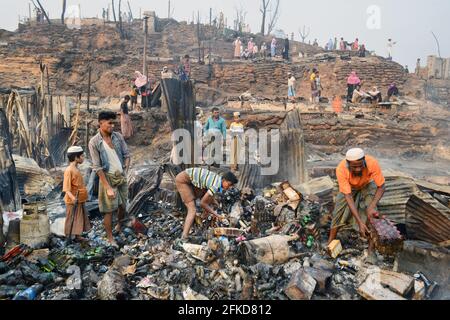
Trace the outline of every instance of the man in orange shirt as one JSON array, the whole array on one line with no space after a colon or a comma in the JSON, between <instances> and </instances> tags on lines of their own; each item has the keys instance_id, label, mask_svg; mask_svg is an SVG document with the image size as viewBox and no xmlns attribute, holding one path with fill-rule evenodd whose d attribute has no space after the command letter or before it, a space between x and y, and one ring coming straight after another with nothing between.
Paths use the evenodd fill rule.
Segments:
<instances>
[{"instance_id":1,"label":"man in orange shirt","mask_svg":"<svg viewBox=\"0 0 450 320\"><path fill-rule=\"evenodd\" d=\"M368 222L368 218L377 215L377 210L376 208L385 191L385 179L377 160L370 156L366 155L362 149L356 148L348 151L344 160L340 162L336 170L339 187L339 193L336 199L335 209L333 213L333 217L329 239L329 244L335 239L339 230L346 227L352 227L360 232L361 237L365 238L369 238L369 262L376 263L376 257L373 251L374 246L369 237Z\"/></svg>"}]
</instances>

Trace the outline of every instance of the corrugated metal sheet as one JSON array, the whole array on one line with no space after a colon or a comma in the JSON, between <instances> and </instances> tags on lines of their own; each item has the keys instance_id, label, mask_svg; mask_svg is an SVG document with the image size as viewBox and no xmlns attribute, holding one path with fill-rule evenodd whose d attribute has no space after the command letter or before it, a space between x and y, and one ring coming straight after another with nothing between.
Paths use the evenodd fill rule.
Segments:
<instances>
[{"instance_id":1,"label":"corrugated metal sheet","mask_svg":"<svg viewBox=\"0 0 450 320\"><path fill-rule=\"evenodd\" d=\"M420 190L414 179L405 177L386 177L386 190L384 195L378 205L378 209L381 214L386 216L395 223L406 224L406 205L409 199L414 195L419 197L427 203L438 204L444 208L446 208L429 194Z\"/></svg>"},{"instance_id":2,"label":"corrugated metal sheet","mask_svg":"<svg viewBox=\"0 0 450 320\"><path fill-rule=\"evenodd\" d=\"M384 195L380 201L378 205L378 209L380 213L396 223L405 224L405 218L406 204L411 196L419 191L417 187L414 182L410 179L404 178L386 178L386 190Z\"/></svg>"},{"instance_id":3,"label":"corrugated metal sheet","mask_svg":"<svg viewBox=\"0 0 450 320\"><path fill-rule=\"evenodd\" d=\"M61 166L67 163L66 154L66 150L69 148L70 144L69 138L72 132L72 128L61 128L60 132L50 138L49 147L49 151L53 161L56 166Z\"/></svg>"},{"instance_id":4,"label":"corrugated metal sheet","mask_svg":"<svg viewBox=\"0 0 450 320\"><path fill-rule=\"evenodd\" d=\"M261 169L259 165L249 164L245 164L242 168L238 177L239 179L238 185L238 189L242 190L242 189L247 187L252 188L261 188L263 187L261 181Z\"/></svg>"},{"instance_id":5,"label":"corrugated metal sheet","mask_svg":"<svg viewBox=\"0 0 450 320\"><path fill-rule=\"evenodd\" d=\"M450 240L450 210L428 195L423 194L418 196L414 195L410 198L406 205L406 229L408 238L412 239L421 240L434 243Z\"/></svg>"},{"instance_id":6,"label":"corrugated metal sheet","mask_svg":"<svg viewBox=\"0 0 450 320\"><path fill-rule=\"evenodd\" d=\"M22 197L31 201L38 198L46 198L51 191L53 190L54 186L54 179L50 175L48 171L39 167L35 160L28 158L21 157L17 155L12 155L15 163L17 175L17 181L19 185L19 190Z\"/></svg>"},{"instance_id":7,"label":"corrugated metal sheet","mask_svg":"<svg viewBox=\"0 0 450 320\"><path fill-rule=\"evenodd\" d=\"M173 131L177 129L186 129L191 134L191 141L185 141L185 145L184 149L187 150L194 146L194 141L195 105L195 98L194 87L191 81L181 81L177 79L162 79L161 83L162 95L162 109L167 110L169 122L172 130ZM191 163L194 163L194 153L191 149Z\"/></svg>"},{"instance_id":8,"label":"corrugated metal sheet","mask_svg":"<svg viewBox=\"0 0 450 320\"><path fill-rule=\"evenodd\" d=\"M272 159L275 156L279 157L279 169L277 174L268 176L261 176L261 167L258 165L252 165L248 164L243 166L240 175L239 188L248 187L259 189L276 182L287 181L294 185L301 184L307 180L307 176L305 150L305 145L299 110L293 110L288 113L283 123L280 127L280 141L279 154L271 155Z\"/></svg>"}]
</instances>

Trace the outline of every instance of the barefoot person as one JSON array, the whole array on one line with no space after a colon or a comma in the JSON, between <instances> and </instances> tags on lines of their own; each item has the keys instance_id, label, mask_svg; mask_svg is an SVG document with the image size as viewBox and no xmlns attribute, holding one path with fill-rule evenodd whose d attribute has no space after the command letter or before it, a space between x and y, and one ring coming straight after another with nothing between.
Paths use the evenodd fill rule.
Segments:
<instances>
[{"instance_id":1,"label":"barefoot person","mask_svg":"<svg viewBox=\"0 0 450 320\"><path fill-rule=\"evenodd\" d=\"M88 193L78 166L84 162L84 152L82 148L78 146L73 146L68 149L67 153L68 159L70 163L64 172L63 189L65 193L64 201L66 205L66 218L64 232L67 237L75 236L75 239L80 241L84 240L81 235L91 229L91 225L85 208L85 204L88 199Z\"/></svg>"},{"instance_id":2,"label":"barefoot person","mask_svg":"<svg viewBox=\"0 0 450 320\"><path fill-rule=\"evenodd\" d=\"M125 139L128 139L133 136L133 128L130 116L129 117L129 112L128 103L130 100L130 96L126 95L120 106L120 112L121 130L122 134Z\"/></svg>"},{"instance_id":3,"label":"barefoot person","mask_svg":"<svg viewBox=\"0 0 450 320\"><path fill-rule=\"evenodd\" d=\"M188 211L183 230L182 238L183 242L187 239L196 215L196 210L195 199L201 199L201 207L209 214L214 216L219 219L223 218L210 206L215 202L214 195L219 194L235 185L238 181L235 175L230 172L220 175L206 169L200 168L190 168L177 175L176 180L176 187Z\"/></svg>"},{"instance_id":4,"label":"barefoot person","mask_svg":"<svg viewBox=\"0 0 450 320\"><path fill-rule=\"evenodd\" d=\"M352 227L360 233L361 237L366 238L370 235L367 224L370 217L376 215L376 208L385 191L385 179L377 160L370 156L366 155L362 149L356 148L348 151L346 155L346 159L342 160L336 169L336 173L339 186L339 193L336 199L335 209L333 213L333 217L329 239L329 244L335 239L339 230L346 227ZM373 242L369 240L369 253L368 262L372 263L376 263L376 259Z\"/></svg>"},{"instance_id":5,"label":"barefoot person","mask_svg":"<svg viewBox=\"0 0 450 320\"><path fill-rule=\"evenodd\" d=\"M125 217L128 192L126 176L130 163L130 156L127 145L122 135L117 132L113 132L114 125L113 123L116 118L116 113L109 111L104 111L99 113L98 119L99 125L99 132L89 141L89 148L94 170L100 179L98 201L99 199L99 210L104 216L104 224L108 240L112 245L117 246L114 240L112 232L112 216L114 212L118 211L118 220L121 221ZM115 230L121 232L121 226L119 222Z\"/></svg>"}]
</instances>

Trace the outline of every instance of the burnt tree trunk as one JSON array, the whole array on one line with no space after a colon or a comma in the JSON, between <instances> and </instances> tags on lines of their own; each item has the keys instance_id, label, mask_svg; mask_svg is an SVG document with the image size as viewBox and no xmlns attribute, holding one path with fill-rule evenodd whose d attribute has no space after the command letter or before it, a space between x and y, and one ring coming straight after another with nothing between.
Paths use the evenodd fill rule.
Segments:
<instances>
[{"instance_id":1,"label":"burnt tree trunk","mask_svg":"<svg viewBox=\"0 0 450 320\"><path fill-rule=\"evenodd\" d=\"M9 124L3 109L0 108L0 191L0 208L4 211L15 211L19 210L21 206L21 202L18 184L17 181L15 164L12 157L12 141L9 129Z\"/></svg>"},{"instance_id":2,"label":"burnt tree trunk","mask_svg":"<svg viewBox=\"0 0 450 320\"><path fill-rule=\"evenodd\" d=\"M65 0L63 0L62 3L62 7L61 22L64 26L65 24L65 19L66 5L67 1Z\"/></svg>"},{"instance_id":3,"label":"burnt tree trunk","mask_svg":"<svg viewBox=\"0 0 450 320\"><path fill-rule=\"evenodd\" d=\"M112 7L114 22L118 23L117 22L117 20L115 10L115 5L114 0L112 0Z\"/></svg>"}]
</instances>

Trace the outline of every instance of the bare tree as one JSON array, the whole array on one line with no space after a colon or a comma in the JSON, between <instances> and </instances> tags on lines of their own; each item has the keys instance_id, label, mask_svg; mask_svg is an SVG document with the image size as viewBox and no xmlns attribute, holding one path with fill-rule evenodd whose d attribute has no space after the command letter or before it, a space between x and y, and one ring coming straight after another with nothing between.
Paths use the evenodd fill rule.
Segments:
<instances>
[{"instance_id":1,"label":"bare tree","mask_svg":"<svg viewBox=\"0 0 450 320\"><path fill-rule=\"evenodd\" d=\"M122 17L121 6L121 1L123 0L119 0L118 9L119 21L118 26L122 40L125 36L124 37Z\"/></svg>"},{"instance_id":2,"label":"bare tree","mask_svg":"<svg viewBox=\"0 0 450 320\"><path fill-rule=\"evenodd\" d=\"M129 10L129 14L132 21L133 20L133 16L131 6L129 1L127 1L128 6Z\"/></svg>"},{"instance_id":3,"label":"bare tree","mask_svg":"<svg viewBox=\"0 0 450 320\"><path fill-rule=\"evenodd\" d=\"M236 15L236 29L240 32L242 32L242 28L245 23L245 19L247 14L247 12L241 3L239 8L235 7Z\"/></svg>"},{"instance_id":4,"label":"bare tree","mask_svg":"<svg viewBox=\"0 0 450 320\"><path fill-rule=\"evenodd\" d=\"M172 8L172 4L170 0L168 2L168 19L171 19L173 17L174 13L174 8Z\"/></svg>"},{"instance_id":5,"label":"bare tree","mask_svg":"<svg viewBox=\"0 0 450 320\"><path fill-rule=\"evenodd\" d=\"M304 24L303 29L299 29L299 33L301 38L302 38L302 43L305 43L306 38L310 35L310 28L309 26L307 31L306 28L306 27Z\"/></svg>"},{"instance_id":6,"label":"bare tree","mask_svg":"<svg viewBox=\"0 0 450 320\"><path fill-rule=\"evenodd\" d=\"M438 39L434 32L432 30L431 32L436 42L438 51L439 58L441 58L440 44Z\"/></svg>"},{"instance_id":7,"label":"bare tree","mask_svg":"<svg viewBox=\"0 0 450 320\"><path fill-rule=\"evenodd\" d=\"M261 33L263 35L265 35L265 29L267 13L271 0L262 0L260 11L262 15Z\"/></svg>"},{"instance_id":8,"label":"bare tree","mask_svg":"<svg viewBox=\"0 0 450 320\"><path fill-rule=\"evenodd\" d=\"M118 23L117 22L115 10L115 5L114 0L112 0L112 8L114 20L114 22Z\"/></svg>"},{"instance_id":9,"label":"bare tree","mask_svg":"<svg viewBox=\"0 0 450 320\"><path fill-rule=\"evenodd\" d=\"M62 7L61 22L64 26L65 23L65 19L66 5L66 0L62 0Z\"/></svg>"},{"instance_id":10,"label":"bare tree","mask_svg":"<svg viewBox=\"0 0 450 320\"><path fill-rule=\"evenodd\" d=\"M274 29L279 18L280 12L279 7L280 9L280 0L276 0L275 7L276 8L271 8L271 11L272 13L269 20L268 29L268 34L270 34Z\"/></svg>"}]
</instances>

